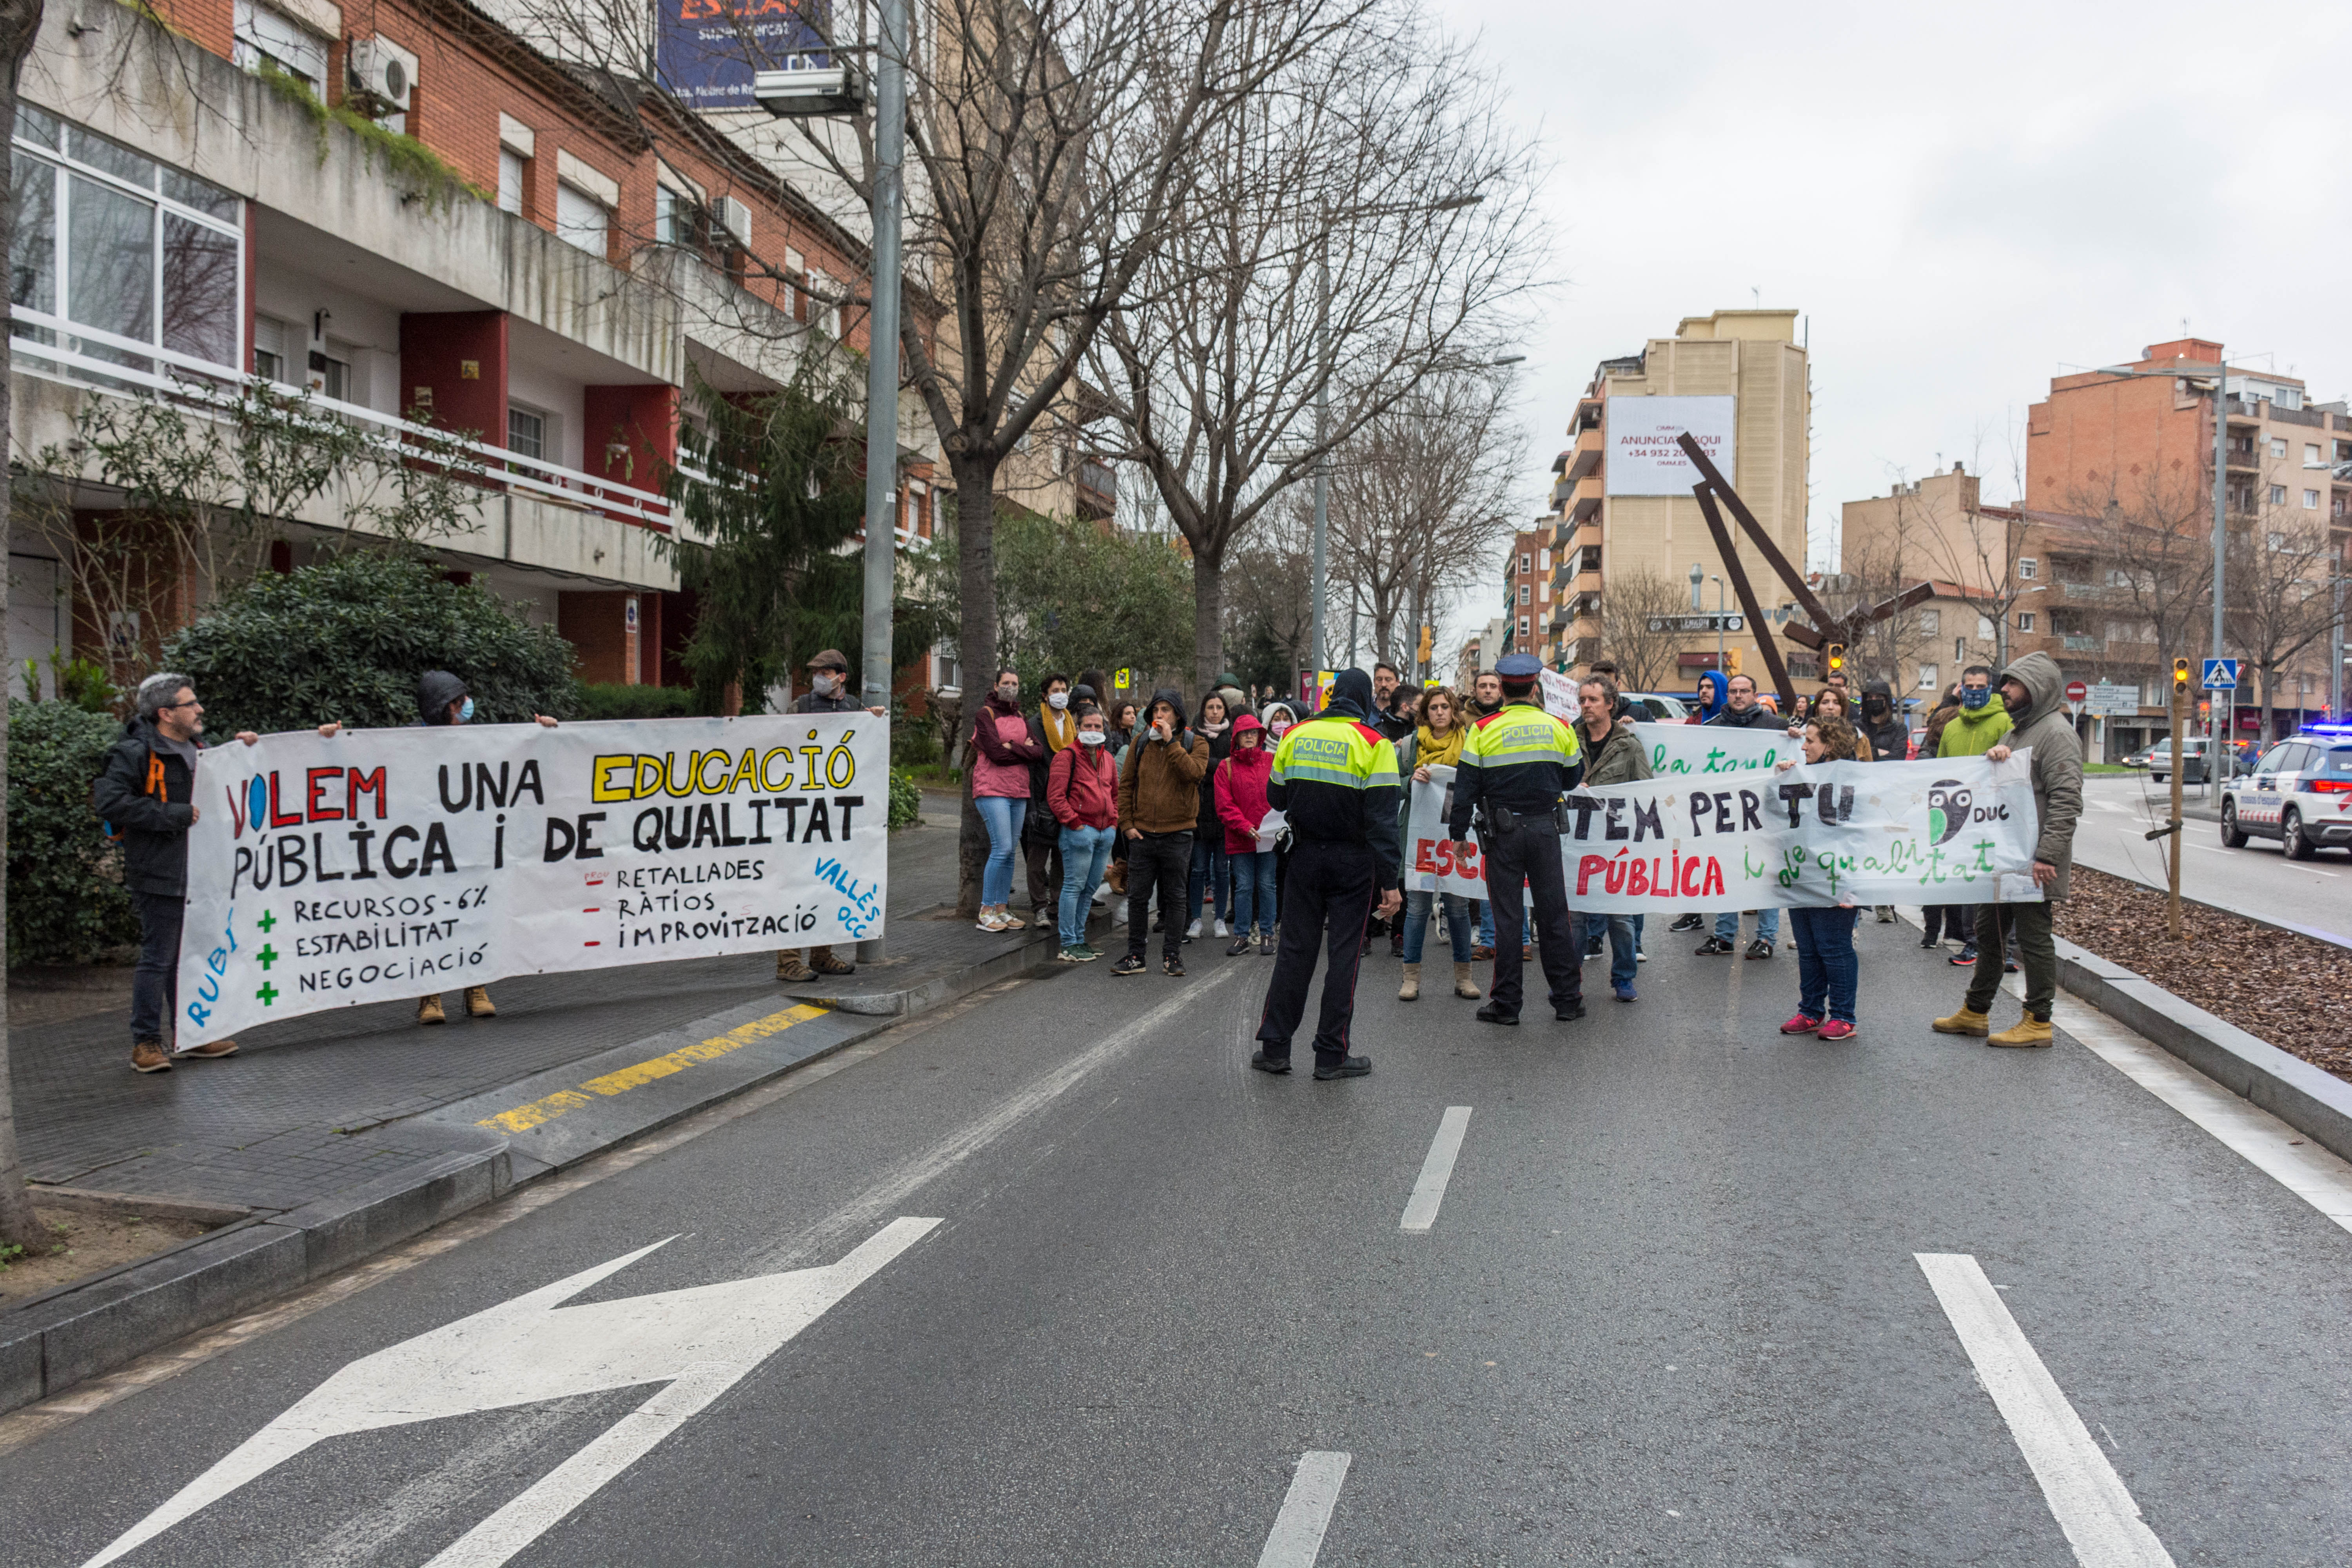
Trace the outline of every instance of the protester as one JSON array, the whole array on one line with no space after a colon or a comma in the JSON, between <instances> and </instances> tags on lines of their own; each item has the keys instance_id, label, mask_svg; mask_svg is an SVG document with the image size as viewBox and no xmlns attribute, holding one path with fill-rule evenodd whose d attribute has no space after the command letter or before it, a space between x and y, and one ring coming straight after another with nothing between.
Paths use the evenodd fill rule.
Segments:
<instances>
[{"instance_id":1,"label":"protester","mask_svg":"<svg viewBox=\"0 0 2352 1568\"><path fill-rule=\"evenodd\" d=\"M1493 669L1477 672L1474 677L1471 710L1468 719L1473 723L1476 719L1499 711L1503 702L1501 680Z\"/></svg>"},{"instance_id":2,"label":"protester","mask_svg":"<svg viewBox=\"0 0 2352 1568\"><path fill-rule=\"evenodd\" d=\"M1233 891L1232 942L1225 955L1241 956L1250 951L1252 926L1256 925L1260 954L1271 956L1275 952L1276 900L1276 858L1272 847L1259 848L1259 828L1271 808L1267 797L1274 755L1265 744L1266 731L1255 716L1244 710L1234 721L1227 758L1213 769L1213 795Z\"/></svg>"},{"instance_id":3,"label":"protester","mask_svg":"<svg viewBox=\"0 0 2352 1568\"><path fill-rule=\"evenodd\" d=\"M1995 1047L2043 1047L2053 1044L2051 1019L2058 971L2053 932L2054 905L2068 896L2072 840L2082 806L2084 767L2080 741L2063 707L2064 675L2051 656L2036 650L2014 661L2001 674L1998 686L2014 729L1983 753L1993 762L2007 761L2014 751L2031 750L2031 776L2039 831L2032 874L2044 899L2039 903L1988 902L1978 907L1976 940L1979 956L1961 1010L1933 1024L1937 1032L1984 1037ZM2025 975L2025 1010L2018 1024L1998 1034L1990 1034L1990 1010L2000 985L2005 940L2014 931Z\"/></svg>"},{"instance_id":4,"label":"protester","mask_svg":"<svg viewBox=\"0 0 2352 1568\"><path fill-rule=\"evenodd\" d=\"M1416 1000L1420 994L1420 968L1433 904L1442 909L1454 966L1453 991L1457 997L1475 1000L1482 994L1472 975L1473 901L1462 895L1409 889L1403 895L1401 1000ZM1433 767L1457 767L1467 729L1459 713L1459 700L1450 689L1441 687L1426 690L1419 703L1419 721L1410 746L1412 756L1400 756L1400 770L1409 770L1415 783L1431 783ZM1400 839L1400 866L1408 863L1404 838ZM1409 809L1404 831L1409 835Z\"/></svg>"},{"instance_id":5,"label":"protester","mask_svg":"<svg viewBox=\"0 0 2352 1568\"><path fill-rule=\"evenodd\" d=\"M1800 999L1796 1014L1780 1026L1782 1035L1814 1035L1829 1042L1852 1038L1856 1031L1855 1006L1858 985L1858 960L1853 941L1859 910L1848 898L1834 907L1798 905L1789 910L1799 961ZM1826 716L1809 722L1804 734L1803 759L1807 765L1861 759L1860 751L1867 742L1841 717ZM1786 772L1798 764L1792 759L1777 763L1777 772Z\"/></svg>"},{"instance_id":6,"label":"protester","mask_svg":"<svg viewBox=\"0 0 2352 1568\"><path fill-rule=\"evenodd\" d=\"M1050 673L1042 681L1039 706L1026 720L1027 738L1038 754L1025 760L1031 790L1020 837L1030 910L1029 922L1042 929L1057 920L1058 891L1062 875L1058 825L1046 803L1047 771L1053 756L1075 742L1076 730L1070 680L1065 674Z\"/></svg>"},{"instance_id":7,"label":"protester","mask_svg":"<svg viewBox=\"0 0 2352 1568\"><path fill-rule=\"evenodd\" d=\"M1580 718L1572 725L1585 757L1584 786L1589 788L1648 780L1653 774L1648 750L1621 716L1618 689L1606 677L1592 676L1579 684ZM1598 945L1604 929L1611 946L1611 989L1618 1001L1629 1004L1639 999L1634 984L1644 916L1620 914L1602 916L1577 912L1574 917L1577 938L1586 956L1598 956Z\"/></svg>"},{"instance_id":8,"label":"protester","mask_svg":"<svg viewBox=\"0 0 2352 1568\"><path fill-rule=\"evenodd\" d=\"M1371 718L1372 726L1393 744L1410 736L1415 718L1409 709L1400 714L1397 693L1402 689L1406 690L1410 700L1410 689L1404 686L1401 671L1391 664L1381 662L1375 665L1373 675L1376 707Z\"/></svg>"},{"instance_id":9,"label":"protester","mask_svg":"<svg viewBox=\"0 0 2352 1568\"><path fill-rule=\"evenodd\" d=\"M1540 955L1556 1020L1570 1021L1583 1017L1580 970L1583 945L1570 929L1559 836L1559 807L1563 793L1576 786L1584 771L1580 746L1572 726L1542 709L1535 699L1541 666L1530 654L1507 654L1496 662L1506 705L1500 712L1474 722L1463 746L1448 826L1457 856L1464 852L1474 815L1480 821L1481 854L1489 899L1496 906L1495 972L1488 1004L1475 1015L1483 1022L1516 1026L1520 1010L1524 955L1520 902L1522 887L1532 893Z\"/></svg>"},{"instance_id":10,"label":"protester","mask_svg":"<svg viewBox=\"0 0 2352 1568\"><path fill-rule=\"evenodd\" d=\"M1118 766L1107 753L1107 735L1102 711L1089 704L1076 713L1075 742L1055 753L1048 764L1047 806L1059 828L1063 880L1058 907L1059 960L1067 963L1092 962L1103 955L1086 942L1087 915L1117 834Z\"/></svg>"},{"instance_id":11,"label":"protester","mask_svg":"<svg viewBox=\"0 0 2352 1568\"><path fill-rule=\"evenodd\" d=\"M1193 732L1207 742L1210 765L1200 780L1189 877L1183 940L1189 942L1202 934L1202 899L1207 893L1214 936L1229 935L1228 921L1223 917L1230 894L1224 844L1225 836L1214 799L1213 773L1230 753L1232 723L1224 699L1213 691L1203 701Z\"/></svg>"},{"instance_id":12,"label":"protester","mask_svg":"<svg viewBox=\"0 0 2352 1568\"><path fill-rule=\"evenodd\" d=\"M1991 669L1981 664L1968 667L1962 673L1958 710L1946 723L1939 737L1937 753L1939 758L1984 755L2004 742L2012 730L2012 718L2005 703L1995 700ZM1953 965L1972 968L1977 964L1977 905L1949 905L1943 915L1945 935L1959 935L1965 945L1950 961Z\"/></svg>"},{"instance_id":13,"label":"protester","mask_svg":"<svg viewBox=\"0 0 2352 1568\"><path fill-rule=\"evenodd\" d=\"M1727 704L1727 695L1728 683L1727 679L1719 670L1704 670L1698 677L1697 693L1698 706L1694 722L1704 724L1710 722L1725 711Z\"/></svg>"},{"instance_id":14,"label":"protester","mask_svg":"<svg viewBox=\"0 0 2352 1568\"><path fill-rule=\"evenodd\" d=\"M1184 726L1181 693L1171 688L1154 691L1147 716L1148 728L1130 748L1120 772L1118 819L1129 844L1128 951L1111 973L1122 976L1140 973L1147 966L1150 900L1156 886L1161 915L1164 968L1170 977L1183 977L1181 952L1186 921L1184 901L1199 813L1200 788L1211 764L1209 742Z\"/></svg>"},{"instance_id":15,"label":"protester","mask_svg":"<svg viewBox=\"0 0 2352 1568\"><path fill-rule=\"evenodd\" d=\"M1398 750L1401 777L1413 770L1421 709L1421 693L1408 684L1399 684L1390 693L1390 721L1381 731ZM1386 921L1391 956L1402 960L1405 946L1404 918L1402 914ZM1399 830L1402 836L1409 810L1409 792L1402 792ZM1401 863L1397 890L1402 898L1405 891Z\"/></svg>"},{"instance_id":16,"label":"protester","mask_svg":"<svg viewBox=\"0 0 2352 1568\"><path fill-rule=\"evenodd\" d=\"M1115 758L1123 758L1126 750L1135 737L1138 709L1134 702L1122 700L1115 702L1108 710L1109 718L1106 727L1106 746Z\"/></svg>"},{"instance_id":17,"label":"protester","mask_svg":"<svg viewBox=\"0 0 2352 1568\"><path fill-rule=\"evenodd\" d=\"M1727 729L1779 728L1780 720L1759 703L1753 677L1737 673L1723 683L1723 708L1705 722ZM1695 951L1700 955L1726 955L1737 951L1741 911L1726 911L1716 914L1713 934ZM1781 911L1776 907L1755 911L1757 934L1744 953L1748 960L1769 960L1779 939ZM1691 924L1677 921L1674 930L1696 929L1698 922L1696 917L1685 917ZM1835 698L1842 710L1843 693L1824 690L1822 699Z\"/></svg>"},{"instance_id":18,"label":"protester","mask_svg":"<svg viewBox=\"0 0 2352 1568\"><path fill-rule=\"evenodd\" d=\"M1000 669L993 689L975 716L970 743L973 802L990 835L991 852L983 872L978 928L991 932L1024 929L1026 923L1012 914L1007 907L1032 794L1031 763L1046 760L1019 707L1019 679L1015 670Z\"/></svg>"},{"instance_id":19,"label":"protester","mask_svg":"<svg viewBox=\"0 0 2352 1568\"><path fill-rule=\"evenodd\" d=\"M887 719L888 710L886 707L864 705L850 690L851 668L845 655L838 649L827 648L818 653L804 666L810 677L810 689L793 703L790 711L801 714L849 712L862 710L877 718ZM775 979L784 983L805 983L820 976L844 976L855 973L855 965L835 956L830 944L820 944L804 950L782 949L775 952Z\"/></svg>"},{"instance_id":20,"label":"protester","mask_svg":"<svg viewBox=\"0 0 2352 1568\"><path fill-rule=\"evenodd\" d=\"M132 977L131 1017L131 1065L140 1074L169 1070L176 1060L214 1060L237 1053L237 1042L227 1037L182 1050L166 1049L166 1019L176 1028L176 977L186 892L187 832L201 816L192 792L195 766L203 748L203 709L189 676L165 670L147 677L135 690L133 718L125 723L92 790L92 806L107 828L123 842L123 880L141 924L140 952ZM238 731L235 738L250 747L260 739L254 731ZM339 723L320 725L318 734L331 739L340 731Z\"/></svg>"},{"instance_id":21,"label":"protester","mask_svg":"<svg viewBox=\"0 0 2352 1568\"><path fill-rule=\"evenodd\" d=\"M1900 705L1894 700L1888 681L1875 679L1864 684L1861 704L1861 722L1854 726L1863 747L1860 761L1899 762L1908 760L1910 731ZM1842 715L1852 723L1852 715Z\"/></svg>"},{"instance_id":22,"label":"protester","mask_svg":"<svg viewBox=\"0 0 2352 1568\"><path fill-rule=\"evenodd\" d=\"M1396 820L1401 786L1393 746L1372 727L1372 683L1363 671L1352 668L1338 672L1327 708L1290 731L1276 754L1268 790L1269 805L1285 812L1296 840L1276 954L1250 1066L1271 1074L1289 1072L1293 1036L1303 1014L1320 945L1328 953L1318 1022L1313 1043L1318 1080L1364 1076L1372 1068L1369 1057L1349 1053L1349 1031L1363 931L1377 898L1381 914L1393 915L1402 901L1393 889L1397 862Z\"/></svg>"},{"instance_id":23,"label":"protester","mask_svg":"<svg viewBox=\"0 0 2352 1568\"><path fill-rule=\"evenodd\" d=\"M1297 721L1297 710L1286 700L1271 700L1259 714L1268 731L1265 745L1270 754L1278 748L1282 739ZM1277 926L1280 921L1284 882L1286 877L1290 853L1291 837L1286 827L1276 841L1274 851L1275 899L1275 917Z\"/></svg>"}]
</instances>

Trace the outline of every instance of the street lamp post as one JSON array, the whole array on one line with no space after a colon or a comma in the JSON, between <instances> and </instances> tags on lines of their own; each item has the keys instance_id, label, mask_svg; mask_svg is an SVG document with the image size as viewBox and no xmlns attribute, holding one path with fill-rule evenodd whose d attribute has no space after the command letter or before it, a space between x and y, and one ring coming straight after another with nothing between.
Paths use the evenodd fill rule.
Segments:
<instances>
[{"instance_id":1,"label":"street lamp post","mask_svg":"<svg viewBox=\"0 0 2352 1568\"><path fill-rule=\"evenodd\" d=\"M1720 674L1725 669L1725 637L1724 624L1726 610L1726 589L1723 577L1710 574L1710 578L1717 587L1717 610L1716 617L1717 624L1717 662L1716 668Z\"/></svg>"}]
</instances>

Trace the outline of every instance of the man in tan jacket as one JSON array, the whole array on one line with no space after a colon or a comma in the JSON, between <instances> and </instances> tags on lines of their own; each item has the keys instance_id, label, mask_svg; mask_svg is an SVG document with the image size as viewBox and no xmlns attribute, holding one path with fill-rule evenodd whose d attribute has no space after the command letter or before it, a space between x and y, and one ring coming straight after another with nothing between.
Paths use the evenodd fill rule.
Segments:
<instances>
[{"instance_id":1,"label":"man in tan jacket","mask_svg":"<svg viewBox=\"0 0 2352 1568\"><path fill-rule=\"evenodd\" d=\"M1181 694L1171 689L1155 690L1140 732L1129 749L1119 780L1118 822L1128 839L1129 951L1111 972L1122 977L1144 972L1150 929L1147 912L1153 885L1158 884L1163 928L1164 969L1171 978L1184 975L1181 956L1194 829L1200 811L1200 786L1211 762L1209 742L1185 727Z\"/></svg>"}]
</instances>

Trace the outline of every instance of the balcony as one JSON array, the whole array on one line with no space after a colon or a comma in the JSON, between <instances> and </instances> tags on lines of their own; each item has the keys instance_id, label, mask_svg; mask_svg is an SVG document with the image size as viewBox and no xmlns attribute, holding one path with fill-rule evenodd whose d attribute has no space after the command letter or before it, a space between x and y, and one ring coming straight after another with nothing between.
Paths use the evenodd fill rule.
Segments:
<instances>
[{"instance_id":1,"label":"balcony","mask_svg":"<svg viewBox=\"0 0 2352 1568\"><path fill-rule=\"evenodd\" d=\"M1599 475L1589 475L1575 485L1569 513L1570 520L1580 527L1597 516L1603 498L1603 484Z\"/></svg>"},{"instance_id":2,"label":"balcony","mask_svg":"<svg viewBox=\"0 0 2352 1568\"><path fill-rule=\"evenodd\" d=\"M1564 477L1552 487L1549 496L1549 506L1556 510L1570 497L1574 488L1572 479Z\"/></svg>"},{"instance_id":3,"label":"balcony","mask_svg":"<svg viewBox=\"0 0 2352 1568\"><path fill-rule=\"evenodd\" d=\"M1563 476L1564 480L1572 483L1592 474L1601 465L1604 435L1597 425L1579 431Z\"/></svg>"},{"instance_id":4,"label":"balcony","mask_svg":"<svg viewBox=\"0 0 2352 1568\"><path fill-rule=\"evenodd\" d=\"M1085 521L1096 521L1115 516L1117 501L1117 470L1111 464L1093 455L1080 455L1073 471L1080 518Z\"/></svg>"},{"instance_id":5,"label":"balcony","mask_svg":"<svg viewBox=\"0 0 2352 1568\"><path fill-rule=\"evenodd\" d=\"M2106 644L2104 638L2095 634L2063 634L2061 639L2063 648L2070 652L2097 652L2103 650Z\"/></svg>"}]
</instances>

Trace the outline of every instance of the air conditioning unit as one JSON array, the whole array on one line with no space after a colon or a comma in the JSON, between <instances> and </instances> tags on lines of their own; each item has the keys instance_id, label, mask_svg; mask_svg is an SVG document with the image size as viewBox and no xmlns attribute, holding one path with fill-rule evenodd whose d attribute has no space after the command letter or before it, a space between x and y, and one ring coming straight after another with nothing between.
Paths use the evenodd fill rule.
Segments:
<instances>
[{"instance_id":1,"label":"air conditioning unit","mask_svg":"<svg viewBox=\"0 0 2352 1568\"><path fill-rule=\"evenodd\" d=\"M776 117L814 117L851 114L859 110L865 103L865 83L857 72L842 66L819 68L762 71L754 74L754 98L761 107Z\"/></svg>"},{"instance_id":2,"label":"air conditioning unit","mask_svg":"<svg viewBox=\"0 0 2352 1568\"><path fill-rule=\"evenodd\" d=\"M718 204L716 216L718 226L747 250L751 247L751 212L747 204L734 197L721 197Z\"/></svg>"},{"instance_id":3,"label":"air conditioning unit","mask_svg":"<svg viewBox=\"0 0 2352 1568\"><path fill-rule=\"evenodd\" d=\"M351 39L347 52L349 79L353 89L402 113L410 108L416 78L417 59L414 53L380 37Z\"/></svg>"}]
</instances>

